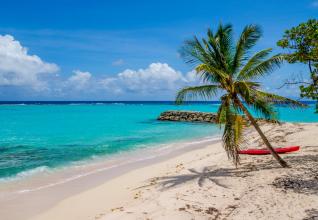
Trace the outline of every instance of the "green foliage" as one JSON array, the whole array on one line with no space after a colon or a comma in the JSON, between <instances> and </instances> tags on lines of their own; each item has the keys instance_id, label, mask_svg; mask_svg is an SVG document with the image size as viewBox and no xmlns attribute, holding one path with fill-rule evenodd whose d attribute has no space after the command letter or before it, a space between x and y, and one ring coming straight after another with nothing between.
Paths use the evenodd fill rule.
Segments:
<instances>
[{"instance_id":1,"label":"green foliage","mask_svg":"<svg viewBox=\"0 0 318 220\"><path fill-rule=\"evenodd\" d=\"M313 61L317 62L318 60L317 53L318 55L318 20L314 19L311 19L306 22L300 24L296 27L291 28L290 30L286 30L284 35L282 39L277 42L278 46L292 50L292 52L286 56L287 60L292 63L295 62L299 62L308 63L308 61Z\"/></svg>"},{"instance_id":2,"label":"green foliage","mask_svg":"<svg viewBox=\"0 0 318 220\"><path fill-rule=\"evenodd\" d=\"M216 95L217 91L220 88L216 85L202 85L204 86L190 87L186 87L184 88L177 94L176 101L177 104L182 103L183 100L187 100L194 99L200 97L204 98L205 99L209 99Z\"/></svg>"},{"instance_id":3,"label":"green foliage","mask_svg":"<svg viewBox=\"0 0 318 220\"><path fill-rule=\"evenodd\" d=\"M306 86L302 85L299 87L301 92L300 96L303 98L303 97L310 98L313 100L316 100L316 109L315 113L318 113L318 76L317 69L315 69L315 70L311 75L311 80L312 80L310 85Z\"/></svg>"},{"instance_id":4,"label":"green foliage","mask_svg":"<svg viewBox=\"0 0 318 220\"><path fill-rule=\"evenodd\" d=\"M317 101L316 106L316 113L318 113L318 20L314 19L311 19L306 22L302 23L297 26L285 31L282 39L277 42L277 45L290 51L290 53L286 54L285 58L288 62L293 63L299 62L302 63L307 64L309 69L311 82L308 86L302 85L300 86L301 96L312 99Z\"/></svg>"},{"instance_id":5,"label":"green foliage","mask_svg":"<svg viewBox=\"0 0 318 220\"><path fill-rule=\"evenodd\" d=\"M261 91L259 83L251 81L261 77L273 71L274 69L279 67L284 58L283 56L279 54L269 57L272 49L266 49L251 55L251 49L257 42L262 35L260 27L255 25L248 25L244 29L236 43L233 40L232 25L220 25L215 33L210 29L208 29L206 38L200 40L196 37L185 42L180 52L187 63L193 64L197 73L206 85L187 87L179 91L176 98L177 104L183 101L200 97L208 101L218 93L223 94L221 97L221 104L217 113L217 121L224 126L223 140L223 144L228 156L237 165L240 159L238 152L244 141L242 134L245 124L245 120L243 120L242 113L246 113L242 102L246 103L246 105L256 110L259 114L268 119L277 119L272 104L277 102L289 105L302 106L302 104L292 100L273 94Z\"/></svg>"}]
</instances>

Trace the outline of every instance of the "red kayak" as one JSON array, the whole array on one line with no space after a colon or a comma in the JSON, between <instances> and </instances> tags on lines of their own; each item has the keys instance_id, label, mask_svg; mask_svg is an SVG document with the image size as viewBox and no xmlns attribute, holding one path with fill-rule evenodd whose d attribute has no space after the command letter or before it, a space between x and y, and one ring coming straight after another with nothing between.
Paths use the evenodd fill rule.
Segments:
<instances>
[{"instance_id":1,"label":"red kayak","mask_svg":"<svg viewBox=\"0 0 318 220\"><path fill-rule=\"evenodd\" d=\"M240 154L259 155L263 155L270 154L270 151L267 149L247 149L245 150L240 150L239 153ZM278 148L273 149L278 153L285 153L297 151L300 149L300 146L290 146L286 147Z\"/></svg>"}]
</instances>

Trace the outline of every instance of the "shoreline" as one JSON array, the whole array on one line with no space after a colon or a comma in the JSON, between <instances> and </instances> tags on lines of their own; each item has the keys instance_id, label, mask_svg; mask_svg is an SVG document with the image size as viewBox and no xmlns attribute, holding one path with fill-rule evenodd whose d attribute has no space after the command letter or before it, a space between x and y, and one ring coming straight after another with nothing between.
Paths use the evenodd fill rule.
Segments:
<instances>
[{"instance_id":1,"label":"shoreline","mask_svg":"<svg viewBox=\"0 0 318 220\"><path fill-rule=\"evenodd\" d=\"M172 219L176 220L205 219L233 219L259 220L278 219L286 220L293 219L309 219L317 215L318 193L317 169L318 165L318 150L317 141L318 123L284 123L280 125L275 124L259 123L262 129L274 147L300 145L301 151L281 155L292 167L288 168L281 168L271 155L258 156L242 155L241 164L237 169L228 159L220 141L203 143L174 151L166 157L137 162L134 166L130 164L112 173L93 175L68 183L69 187L56 186L45 190L45 195L39 191L27 193L24 199L12 200L4 204L0 204L0 215L7 220L13 219L52 220L97 220ZM261 147L262 143L253 128L248 128L245 133L248 138L247 146Z\"/></svg>"},{"instance_id":2,"label":"shoreline","mask_svg":"<svg viewBox=\"0 0 318 220\"><path fill-rule=\"evenodd\" d=\"M242 164L237 168L229 161L220 142L205 145L201 148L195 149L163 161L136 169L105 182L101 185L76 194L61 201L57 205L31 219L40 220L44 219L49 220L61 219L74 220L98 219L102 220L167 219L181 220L194 219L244 219L251 220L258 219L265 220L278 218L283 220L312 218L318 214L316 205L318 201L318 184L315 176L317 172L318 140L315 135L318 131L318 124L301 124L285 123L281 125L267 124L260 125L274 146L302 145L301 150L297 152L281 155L290 164L291 168L281 168L271 155L259 156L250 156L242 155ZM246 131L250 144L256 147L260 147L259 137L252 128Z\"/></svg>"},{"instance_id":3,"label":"shoreline","mask_svg":"<svg viewBox=\"0 0 318 220\"><path fill-rule=\"evenodd\" d=\"M216 135L213 137L198 138L186 141L175 142L161 145L142 148L120 153L116 155L109 155L105 157L80 162L80 164L68 166L45 173L38 173L34 175L28 176L23 179L13 179L0 182L0 207L0 216L7 216L7 219L23 219L30 218L50 208L60 201L84 191L98 186L117 177L125 174L137 169L165 161L191 151L206 147L206 145L220 142L220 137ZM37 205L35 202L26 209L22 207L30 198L39 202ZM20 215L16 213L12 217L9 215L15 212L11 209L24 209L24 213ZM45 197L50 199L42 201ZM17 206L16 204L21 204L21 208Z\"/></svg>"}]
</instances>

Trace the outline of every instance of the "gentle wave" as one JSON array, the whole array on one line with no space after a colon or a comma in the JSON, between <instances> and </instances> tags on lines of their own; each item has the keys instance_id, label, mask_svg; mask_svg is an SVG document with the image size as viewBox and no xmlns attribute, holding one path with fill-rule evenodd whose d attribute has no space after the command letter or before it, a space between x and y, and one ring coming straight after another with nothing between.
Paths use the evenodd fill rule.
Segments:
<instances>
[{"instance_id":1,"label":"gentle wave","mask_svg":"<svg viewBox=\"0 0 318 220\"><path fill-rule=\"evenodd\" d=\"M25 178L33 176L38 174L51 173L53 169L46 166L41 166L29 170L23 171L22 171L18 173L14 176L7 177L1 178L0 177L0 182L9 182L14 181L21 180Z\"/></svg>"},{"instance_id":2,"label":"gentle wave","mask_svg":"<svg viewBox=\"0 0 318 220\"><path fill-rule=\"evenodd\" d=\"M50 167L49 170L74 165L74 163L107 156L112 157L120 153L138 149L143 149L153 146L169 147L164 144L182 141L187 141L221 133L218 126L209 124L165 122L155 120L165 110L182 110L209 112L216 112L218 108L215 103L192 105L187 105L183 107L170 105L174 102L170 102L123 102L119 101L113 102L96 101L98 102L27 102L23 103L15 102L10 104L25 105L34 104L28 107L12 106L1 106L5 102L0 102L0 119L1 123L0 130L0 177L3 178L28 175L33 172L47 172L43 168ZM278 108L282 121L299 122L311 122L318 121L318 115L313 113L313 108L298 110L283 108ZM68 104L79 104L83 106L65 106ZM112 105L105 107L98 107L99 104ZM55 106L45 106L50 104Z\"/></svg>"},{"instance_id":3,"label":"gentle wave","mask_svg":"<svg viewBox=\"0 0 318 220\"><path fill-rule=\"evenodd\" d=\"M20 190L15 193L25 193L32 192L52 187L70 182L81 178L122 166L132 164L143 161L154 159L168 154L174 151L183 149L193 145L201 144L220 140L220 137L216 136L211 138L203 138L198 140L194 140L190 142L182 143L178 143L177 147L176 143L164 144L160 145L158 148L150 147L146 147L142 149L134 150L116 155L119 156L123 155L128 159L114 165L94 169L88 172L77 174L64 179L34 188L29 188ZM94 165L94 161L98 161L102 159L102 157L96 157L96 160L92 160L84 162L80 162L80 164L76 165L75 164L65 167L58 169L51 169L47 167L39 167L28 171L24 171L20 173L15 177L6 178L6 181L20 180L24 178L46 173L51 173L54 171L58 172L64 169L68 169L73 167L85 167L89 166ZM137 155L142 155L142 157L136 159L131 159L131 153L135 153ZM145 154L144 150L149 151ZM167 151L168 148L171 151ZM153 153L151 152L156 151Z\"/></svg>"}]
</instances>

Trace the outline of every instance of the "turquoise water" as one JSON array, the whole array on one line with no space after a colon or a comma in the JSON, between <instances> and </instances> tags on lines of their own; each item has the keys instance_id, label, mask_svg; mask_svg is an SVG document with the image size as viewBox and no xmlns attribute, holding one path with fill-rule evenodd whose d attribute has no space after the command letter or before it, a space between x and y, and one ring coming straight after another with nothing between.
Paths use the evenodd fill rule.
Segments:
<instances>
[{"instance_id":1,"label":"turquoise water","mask_svg":"<svg viewBox=\"0 0 318 220\"><path fill-rule=\"evenodd\" d=\"M217 110L218 104L194 104L182 106L177 106L166 103L137 103L131 104L115 103L99 104L37 105L0 105L0 178L12 177L21 172L32 170L39 167L55 168L71 164L75 162L89 159L94 157L114 154L124 151L145 147L155 147L161 144L188 140L221 134L218 126L210 124L162 122L155 120L161 112L167 110L191 110L213 112ZM278 108L281 121L302 122L318 122L318 115L313 114L313 105L309 109L295 110L282 107Z\"/></svg>"}]
</instances>

